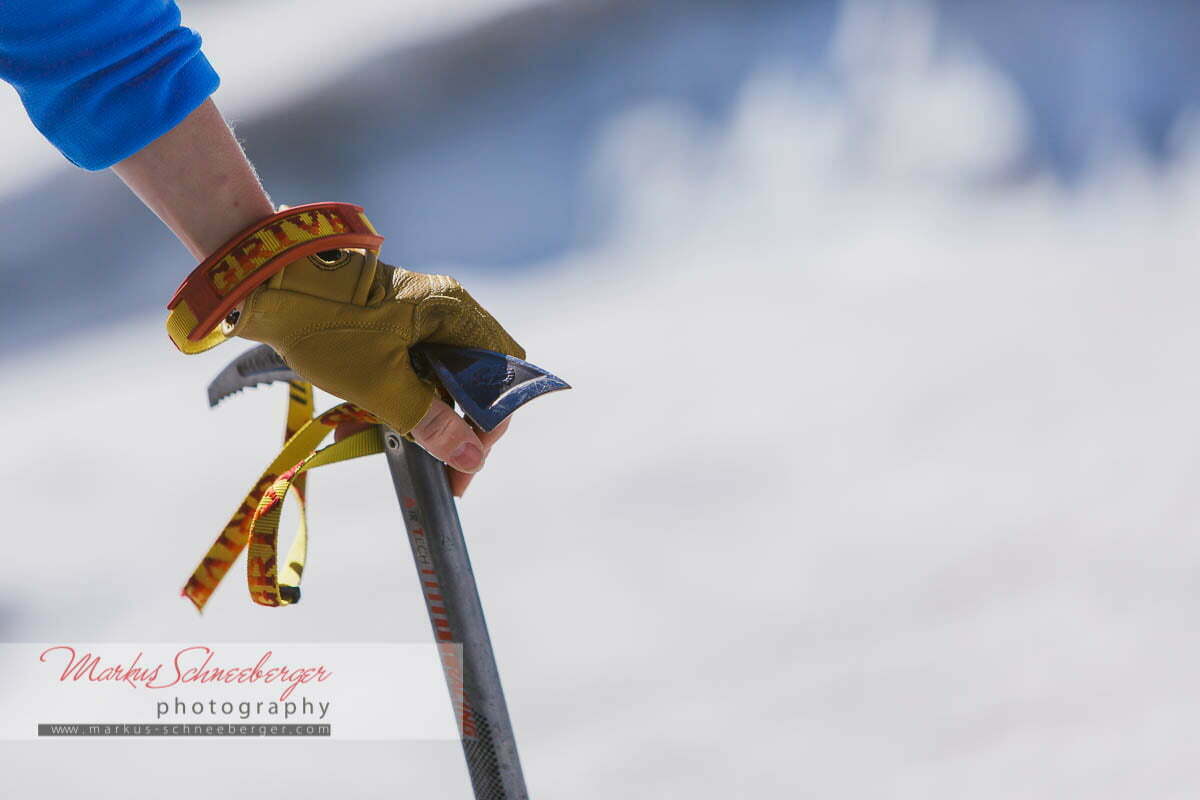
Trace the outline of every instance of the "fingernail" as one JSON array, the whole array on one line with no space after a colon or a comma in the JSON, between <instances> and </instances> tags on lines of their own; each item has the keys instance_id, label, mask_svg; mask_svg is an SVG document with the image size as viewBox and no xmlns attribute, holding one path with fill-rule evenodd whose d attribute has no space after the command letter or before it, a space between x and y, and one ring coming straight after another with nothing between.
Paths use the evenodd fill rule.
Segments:
<instances>
[{"instance_id":1,"label":"fingernail","mask_svg":"<svg viewBox=\"0 0 1200 800\"><path fill-rule=\"evenodd\" d=\"M451 455L449 461L452 466L462 472L475 472L482 466L483 456L482 450L472 442L464 442Z\"/></svg>"}]
</instances>

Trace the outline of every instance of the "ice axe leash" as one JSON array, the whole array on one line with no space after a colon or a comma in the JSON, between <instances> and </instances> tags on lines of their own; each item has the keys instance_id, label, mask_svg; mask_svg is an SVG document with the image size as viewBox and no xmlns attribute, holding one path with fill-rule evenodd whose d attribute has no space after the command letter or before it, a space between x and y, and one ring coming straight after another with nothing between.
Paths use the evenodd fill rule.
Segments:
<instances>
[{"instance_id":1,"label":"ice axe leash","mask_svg":"<svg viewBox=\"0 0 1200 800\"><path fill-rule=\"evenodd\" d=\"M307 546L305 475L312 468L383 452L391 474L454 709L476 800L525 800L527 794L508 713L473 571L444 465L419 446L379 423L324 448L318 446L341 422L378 422L372 415L346 402L314 416L312 386L297 376L271 347L260 344L235 359L208 385L208 397L211 407L247 387L278 382L290 384L284 448L260 477L182 590L200 610L242 549L249 547L246 579L254 602L274 606L298 603ZM570 388L566 383L529 362L487 350L421 344L412 348L412 356L477 426L487 432L522 405L547 392ZM277 535L282 501L290 489L296 490L301 509L299 531L282 567L278 564Z\"/></svg>"}]
</instances>

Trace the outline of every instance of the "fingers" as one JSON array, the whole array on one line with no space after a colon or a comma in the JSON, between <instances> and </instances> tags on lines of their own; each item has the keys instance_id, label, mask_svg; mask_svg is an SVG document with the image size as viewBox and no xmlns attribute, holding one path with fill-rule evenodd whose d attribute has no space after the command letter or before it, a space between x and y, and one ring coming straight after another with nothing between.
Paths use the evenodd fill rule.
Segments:
<instances>
[{"instance_id":1,"label":"fingers","mask_svg":"<svg viewBox=\"0 0 1200 800\"><path fill-rule=\"evenodd\" d=\"M484 457L485 461L493 446L504 434L508 429L511 418L507 418L490 432L477 432L484 449ZM449 473L450 484L452 492L455 497L462 497L473 478L473 474L460 472L452 469Z\"/></svg>"},{"instance_id":2,"label":"fingers","mask_svg":"<svg viewBox=\"0 0 1200 800\"><path fill-rule=\"evenodd\" d=\"M438 398L434 398L429 410L411 432L413 439L431 454L461 473L474 473L482 467L485 456L484 445L469 424L455 413L452 408Z\"/></svg>"}]
</instances>

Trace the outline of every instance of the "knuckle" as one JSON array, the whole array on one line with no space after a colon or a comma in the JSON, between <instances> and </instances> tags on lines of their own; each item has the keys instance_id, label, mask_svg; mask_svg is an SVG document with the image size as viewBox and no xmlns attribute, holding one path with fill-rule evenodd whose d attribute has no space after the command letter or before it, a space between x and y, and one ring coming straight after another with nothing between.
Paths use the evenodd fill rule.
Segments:
<instances>
[{"instance_id":1,"label":"knuckle","mask_svg":"<svg viewBox=\"0 0 1200 800\"><path fill-rule=\"evenodd\" d=\"M459 293L463 291L460 283L454 278L447 275L435 274L431 274L427 276L427 289L430 297L454 297Z\"/></svg>"},{"instance_id":2,"label":"knuckle","mask_svg":"<svg viewBox=\"0 0 1200 800\"><path fill-rule=\"evenodd\" d=\"M456 416L450 408L442 404L435 402L426 416L413 430L414 437L422 442L437 445L447 445L453 442L454 438Z\"/></svg>"}]
</instances>

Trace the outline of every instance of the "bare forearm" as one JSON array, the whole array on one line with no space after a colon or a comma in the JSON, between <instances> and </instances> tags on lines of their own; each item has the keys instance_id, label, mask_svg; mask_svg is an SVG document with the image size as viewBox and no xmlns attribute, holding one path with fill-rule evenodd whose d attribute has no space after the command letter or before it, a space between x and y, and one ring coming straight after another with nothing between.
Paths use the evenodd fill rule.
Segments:
<instances>
[{"instance_id":1,"label":"bare forearm","mask_svg":"<svg viewBox=\"0 0 1200 800\"><path fill-rule=\"evenodd\" d=\"M197 260L202 260L244 228L272 214L275 209L230 128L210 98L176 127L135 154L113 166L113 170L129 187L174 233Z\"/></svg>"}]
</instances>

